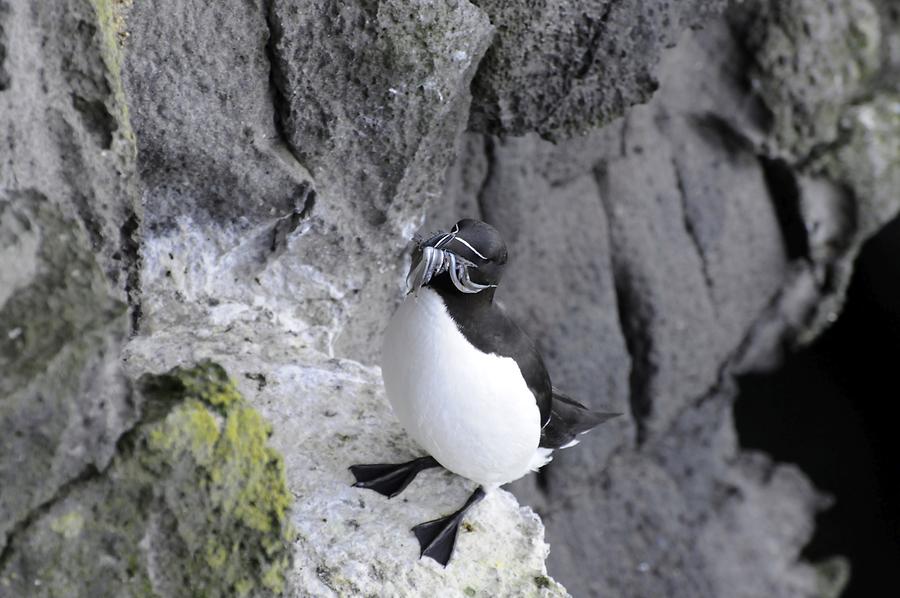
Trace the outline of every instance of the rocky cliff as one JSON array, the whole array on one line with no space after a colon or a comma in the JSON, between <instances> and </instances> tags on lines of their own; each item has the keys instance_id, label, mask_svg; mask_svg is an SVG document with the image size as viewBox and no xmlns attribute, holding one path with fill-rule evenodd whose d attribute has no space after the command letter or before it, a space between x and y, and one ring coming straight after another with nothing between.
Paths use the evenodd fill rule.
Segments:
<instances>
[{"instance_id":1,"label":"rocky cliff","mask_svg":"<svg viewBox=\"0 0 900 598\"><path fill-rule=\"evenodd\" d=\"M900 14L888 0L699 2L315 1L69 0L53 3L0 2L0 596L119 595L564 595L591 596L836 596L849 571L841 558L810 564L798 556L825 501L797 469L739 449L731 420L735 374L770 367L837 318L859 245L900 209ZM387 409L376 364L381 326L403 294L407 241L416 230L444 228L462 216L478 216L499 228L510 244L511 269L498 296L540 344L556 385L589 404L627 413L529 479L477 506L448 569L420 560L410 527L459 503L471 485L448 474L428 472L399 500L351 489L350 463L404 458L417 453Z\"/></svg>"}]
</instances>

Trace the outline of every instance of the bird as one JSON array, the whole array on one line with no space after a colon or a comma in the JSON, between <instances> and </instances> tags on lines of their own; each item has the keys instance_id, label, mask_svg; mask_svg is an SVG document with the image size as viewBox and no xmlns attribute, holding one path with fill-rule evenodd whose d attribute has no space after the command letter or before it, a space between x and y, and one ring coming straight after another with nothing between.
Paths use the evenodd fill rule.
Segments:
<instances>
[{"instance_id":1,"label":"bird","mask_svg":"<svg viewBox=\"0 0 900 598\"><path fill-rule=\"evenodd\" d=\"M427 455L402 463L350 465L355 487L373 490L391 499L403 491L421 471L439 466L478 484L474 492L456 512L412 527L420 546L420 558L429 557L446 567L454 551L458 528L466 512L490 492L542 467L552 459L552 451L576 445L579 436L619 414L593 411L555 388L533 340L512 320L494 296L508 259L508 250L499 232L491 225L476 219L461 219L449 230L415 242L407 281L409 292L387 324L382 344L381 367L386 395L399 422Z\"/></svg>"}]
</instances>

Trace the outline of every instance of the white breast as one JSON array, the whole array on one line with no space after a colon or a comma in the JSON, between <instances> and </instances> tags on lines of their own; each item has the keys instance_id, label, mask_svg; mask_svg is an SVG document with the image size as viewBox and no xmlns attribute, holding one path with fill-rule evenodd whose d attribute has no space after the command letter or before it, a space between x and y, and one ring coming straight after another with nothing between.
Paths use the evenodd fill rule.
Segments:
<instances>
[{"instance_id":1,"label":"white breast","mask_svg":"<svg viewBox=\"0 0 900 598\"><path fill-rule=\"evenodd\" d=\"M396 415L411 436L445 468L490 488L503 484L523 476L533 464L540 437L540 415L533 395L527 386L515 359L482 352L468 342L449 315L441 297L429 288L421 288L417 296L410 295L395 313L386 330L382 352L382 371L387 394Z\"/></svg>"}]
</instances>

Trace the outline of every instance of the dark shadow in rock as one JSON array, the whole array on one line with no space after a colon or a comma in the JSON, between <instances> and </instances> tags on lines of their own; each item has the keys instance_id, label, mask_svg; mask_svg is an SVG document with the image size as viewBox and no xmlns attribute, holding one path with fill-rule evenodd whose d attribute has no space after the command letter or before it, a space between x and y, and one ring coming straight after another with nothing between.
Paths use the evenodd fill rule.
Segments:
<instances>
[{"instance_id":1,"label":"dark shadow in rock","mask_svg":"<svg viewBox=\"0 0 900 598\"><path fill-rule=\"evenodd\" d=\"M900 217L863 247L849 291L846 307L838 322L813 344L789 358L781 369L771 374L747 376L741 380L741 392L735 407L735 421L742 447L767 451L774 459L798 464L818 488L834 496L835 504L818 516L816 532L802 555L815 563L837 553L851 560L851 577L843 598L900 594L900 583L896 575L896 565L900 560L900 479L896 455L900 454L900 435L896 432L900 405L896 399L898 356L900 352Z\"/></svg>"},{"instance_id":2,"label":"dark shadow in rock","mask_svg":"<svg viewBox=\"0 0 900 598\"><path fill-rule=\"evenodd\" d=\"M97 99L87 99L77 94L72 94L72 105L80 115L84 125L94 138L98 146L104 149L111 149L113 134L118 129L118 124L116 120L110 113L103 100Z\"/></svg>"},{"instance_id":3,"label":"dark shadow in rock","mask_svg":"<svg viewBox=\"0 0 900 598\"><path fill-rule=\"evenodd\" d=\"M808 235L801 210L800 202L801 194L798 182L795 174L788 163L783 160L760 156L759 160L764 174L767 187L782 231L785 246L789 260L802 259L810 259L810 252Z\"/></svg>"},{"instance_id":4,"label":"dark shadow in rock","mask_svg":"<svg viewBox=\"0 0 900 598\"><path fill-rule=\"evenodd\" d=\"M5 68L5 62L8 55L7 44L4 28L4 22L9 12L8 4L4 2L0 2L0 92L8 89L11 83L11 78L9 73Z\"/></svg>"}]
</instances>

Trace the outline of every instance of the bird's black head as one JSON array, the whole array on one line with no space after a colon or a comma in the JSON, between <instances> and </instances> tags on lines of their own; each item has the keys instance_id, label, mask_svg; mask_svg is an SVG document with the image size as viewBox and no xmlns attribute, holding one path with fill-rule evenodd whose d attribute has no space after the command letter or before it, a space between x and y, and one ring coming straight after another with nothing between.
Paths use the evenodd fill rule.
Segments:
<instances>
[{"instance_id":1,"label":"bird's black head","mask_svg":"<svg viewBox=\"0 0 900 598\"><path fill-rule=\"evenodd\" d=\"M472 219L464 219L457 222L447 233L440 233L419 243L414 251L409 280L412 292L436 279L444 273L459 293L473 294L496 287L500 280L502 272L507 260L507 250L502 238L497 230L484 222Z\"/></svg>"}]
</instances>

